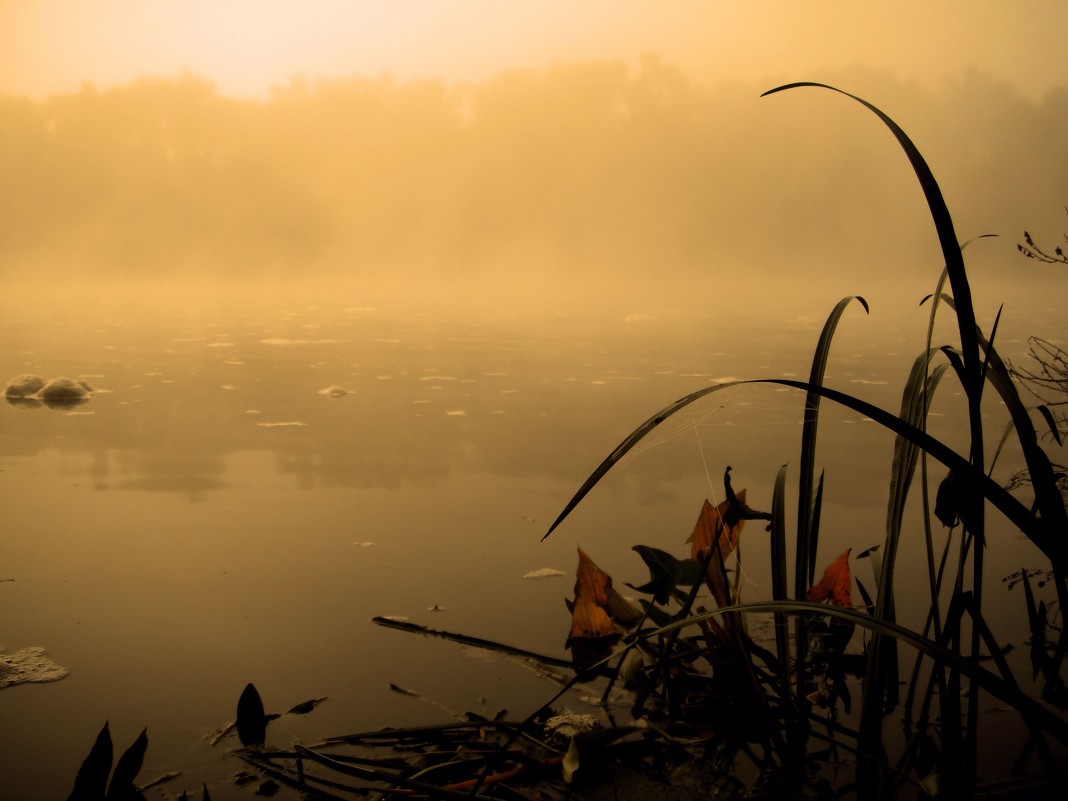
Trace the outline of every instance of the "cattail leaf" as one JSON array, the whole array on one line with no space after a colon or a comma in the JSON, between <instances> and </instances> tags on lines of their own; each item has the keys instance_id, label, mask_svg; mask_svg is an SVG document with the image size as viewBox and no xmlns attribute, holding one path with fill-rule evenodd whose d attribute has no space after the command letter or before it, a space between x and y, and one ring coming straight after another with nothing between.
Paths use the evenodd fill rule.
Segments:
<instances>
[{"instance_id":1,"label":"cattail leaf","mask_svg":"<svg viewBox=\"0 0 1068 801\"><path fill-rule=\"evenodd\" d=\"M144 798L136 789L134 783L143 763L148 744L146 728L123 753L117 762L107 793L107 801L136 801Z\"/></svg>"},{"instance_id":2,"label":"cattail leaf","mask_svg":"<svg viewBox=\"0 0 1068 801\"><path fill-rule=\"evenodd\" d=\"M75 785L67 801L103 801L112 763L113 751L108 722L104 723L89 753L83 762L75 778Z\"/></svg>"}]
</instances>

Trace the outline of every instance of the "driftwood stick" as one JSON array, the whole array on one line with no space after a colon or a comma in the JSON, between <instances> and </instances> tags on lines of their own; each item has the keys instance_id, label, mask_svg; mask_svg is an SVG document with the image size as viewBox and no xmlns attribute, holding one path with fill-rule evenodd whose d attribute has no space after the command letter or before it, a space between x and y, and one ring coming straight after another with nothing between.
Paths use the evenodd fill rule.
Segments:
<instances>
[{"instance_id":1,"label":"driftwood stick","mask_svg":"<svg viewBox=\"0 0 1068 801\"><path fill-rule=\"evenodd\" d=\"M471 636L429 628L421 625L405 621L400 621L376 615L371 621L378 625L417 634L427 635L442 638L470 646L499 652L558 668L570 669L572 665L570 660L536 653L493 641Z\"/></svg>"}]
</instances>

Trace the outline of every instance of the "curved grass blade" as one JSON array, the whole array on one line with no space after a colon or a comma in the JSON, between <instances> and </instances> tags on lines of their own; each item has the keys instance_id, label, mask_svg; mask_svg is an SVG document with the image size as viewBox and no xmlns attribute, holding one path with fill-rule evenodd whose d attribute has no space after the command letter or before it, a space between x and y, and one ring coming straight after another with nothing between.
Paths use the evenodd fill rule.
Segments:
<instances>
[{"instance_id":1,"label":"curved grass blade","mask_svg":"<svg viewBox=\"0 0 1068 801\"><path fill-rule=\"evenodd\" d=\"M958 470L974 490L982 494L1015 525L1029 535L1041 528L1039 522L1022 503L984 473L975 469L968 460L932 436L881 408L855 397L828 387L814 387L806 382L789 379L749 379L722 383L703 388L679 399L650 418L622 441L596 469L575 494L542 539L548 537L616 463L643 438L677 411L706 396L736 386L758 384L773 384L807 391L811 389L822 396L863 415L893 432L912 440L923 450L949 468ZM1051 546L1040 533L1031 539L1045 552Z\"/></svg>"},{"instance_id":2,"label":"curved grass blade","mask_svg":"<svg viewBox=\"0 0 1068 801\"><path fill-rule=\"evenodd\" d=\"M832 86L816 82L796 82L776 87L763 93L763 97L794 88L811 87L828 89L851 98L871 111L887 126L905 153L919 182L929 208L943 255L953 295L958 304L958 318L962 350L971 384L977 384L980 371L978 342L975 336L975 320L971 294L960 246L956 236L952 219L938 184L930 168L916 146L896 122L876 106L861 98Z\"/></svg>"}]
</instances>

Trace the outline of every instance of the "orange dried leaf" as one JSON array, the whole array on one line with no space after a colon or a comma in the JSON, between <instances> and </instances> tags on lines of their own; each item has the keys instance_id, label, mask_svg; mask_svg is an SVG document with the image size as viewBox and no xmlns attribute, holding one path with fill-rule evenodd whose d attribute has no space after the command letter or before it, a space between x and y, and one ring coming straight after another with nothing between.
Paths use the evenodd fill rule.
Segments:
<instances>
[{"instance_id":1,"label":"orange dried leaf","mask_svg":"<svg viewBox=\"0 0 1068 801\"><path fill-rule=\"evenodd\" d=\"M851 592L852 580L848 560L852 548L845 550L839 557L826 568L820 581L810 589L806 597L808 601L819 602L830 599L831 604L847 608L852 607Z\"/></svg>"},{"instance_id":2,"label":"orange dried leaf","mask_svg":"<svg viewBox=\"0 0 1068 801\"><path fill-rule=\"evenodd\" d=\"M602 571L580 547L578 551L579 558L570 638L599 638L615 636L619 633L608 612L609 602L609 593L612 587L612 578Z\"/></svg>"},{"instance_id":3,"label":"orange dried leaf","mask_svg":"<svg viewBox=\"0 0 1068 801\"><path fill-rule=\"evenodd\" d=\"M731 600L724 560L735 549L745 521L740 519L735 526L728 526L725 522L729 506L727 501L714 508L706 499L689 540L691 544L691 557L700 563L705 561L713 542L719 541L719 551L709 561L705 579L714 599L719 607L730 605ZM740 500L744 501L745 489L736 495Z\"/></svg>"},{"instance_id":4,"label":"orange dried leaf","mask_svg":"<svg viewBox=\"0 0 1068 801\"><path fill-rule=\"evenodd\" d=\"M736 548L739 536L744 527L745 519L740 519L734 527L726 524L729 507L727 500L715 508L705 500L691 536L688 540L691 544L691 557L697 560L703 560L716 537L718 537L720 554L724 559ZM736 496L739 502L744 503L746 492L743 488Z\"/></svg>"}]
</instances>

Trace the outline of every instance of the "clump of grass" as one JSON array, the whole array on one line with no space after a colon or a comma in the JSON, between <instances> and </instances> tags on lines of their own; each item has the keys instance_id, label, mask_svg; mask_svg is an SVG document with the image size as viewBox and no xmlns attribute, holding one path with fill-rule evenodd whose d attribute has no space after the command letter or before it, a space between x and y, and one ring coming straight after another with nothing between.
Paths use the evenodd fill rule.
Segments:
<instances>
[{"instance_id":1,"label":"clump of grass","mask_svg":"<svg viewBox=\"0 0 1068 801\"><path fill-rule=\"evenodd\" d=\"M699 389L660 410L626 437L588 477L546 533L547 538L629 450L675 412L707 396L741 384L772 383L805 392L793 565L787 563L786 465L781 468L774 484L770 529L773 598L744 604L716 596L719 609L698 612L692 605L700 581L712 582L709 555L690 589L671 582L686 570L664 570L665 558L646 559L658 594L645 608L648 621L624 643L625 652L639 646L656 656L639 699L661 698L667 715L712 714L726 703L740 744L766 772L798 784L811 781L813 766L849 754L855 771L835 792L854 790L860 798L892 797L908 784L933 797L963 798L994 789L980 784L980 697L989 694L1018 713L1029 734L1016 767L1037 755L1048 787L1064 794L1066 782L1055 749L1068 743L1068 725L1062 712L1068 702L1061 677L1068 646L1068 634L1051 626L1046 607L1037 605L1028 580L1024 580L1033 672L1044 683L1038 699L1021 689L984 617L987 506L1003 514L1049 560L1049 576L1060 610L1068 605L1068 515L1055 473L1013 376L994 346L1000 312L989 334L978 327L963 256L950 213L934 176L914 143L890 117L867 101L823 84L797 83L776 88L764 94L812 86L842 93L874 113L892 133L909 159L928 205L946 265L931 296L927 339L904 385L899 412L893 413L824 385L824 370L837 325L851 304L867 305L862 298L844 297L830 313L815 351L809 380L769 379L729 382ZM884 540L869 555L877 562L874 594L858 583L866 610L813 600L824 477L815 475L820 402L825 399L853 410L884 426L894 437ZM1027 503L991 479L981 404L987 387L999 396L1009 416L1007 430L1022 452L1035 501ZM914 630L896 621L897 552L904 537L922 537L927 558L928 608L923 624ZM968 450L959 453L926 432L926 422L933 395L945 377L952 375L960 386L968 428ZM774 618L775 652L757 645L746 633L745 618L768 613ZM932 341L935 318L944 309L955 316L958 342L937 346ZM923 517L919 527L905 525L904 512L919 467ZM851 712L847 673L861 676L863 690L852 728L841 724L839 711ZM899 698L899 645L914 655L905 699ZM850 659L845 649L856 628L867 633L862 658ZM933 507L928 489L932 458L944 472ZM901 744L887 745L887 726L896 721L902 730ZM949 529L943 543L934 531L932 516ZM1039 419L1056 434L1055 418L1045 409Z\"/></svg>"}]
</instances>

